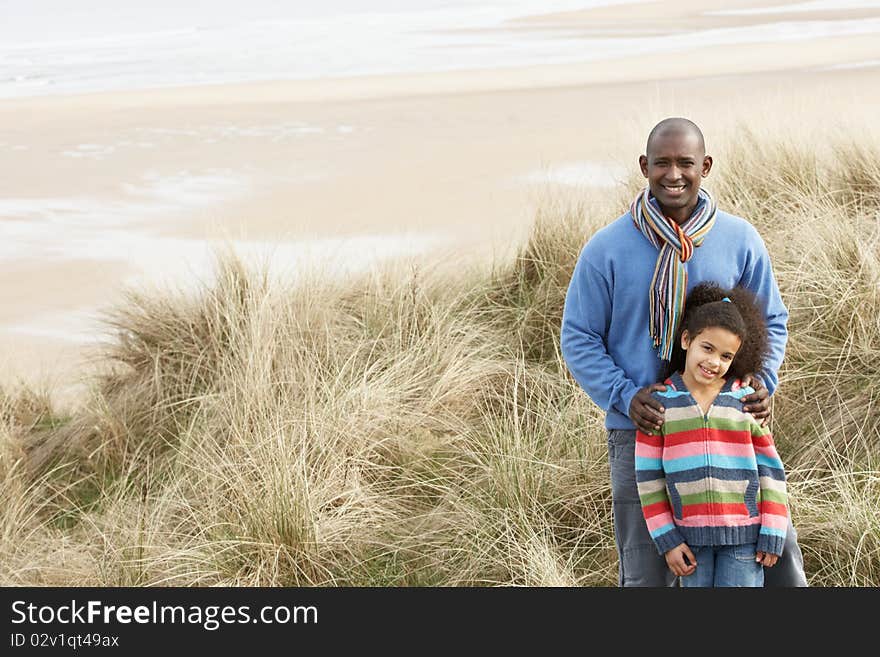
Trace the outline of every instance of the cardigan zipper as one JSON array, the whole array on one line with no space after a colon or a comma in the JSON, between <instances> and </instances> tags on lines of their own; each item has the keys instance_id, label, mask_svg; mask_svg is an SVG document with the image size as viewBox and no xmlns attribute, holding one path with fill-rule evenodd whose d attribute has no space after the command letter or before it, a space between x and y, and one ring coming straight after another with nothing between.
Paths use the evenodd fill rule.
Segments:
<instances>
[{"instance_id":1,"label":"cardigan zipper","mask_svg":"<svg viewBox=\"0 0 880 657\"><path fill-rule=\"evenodd\" d=\"M707 484L706 488L707 496L708 513L710 516L714 516L713 501L713 497L711 483L712 471L711 460L708 447L708 427L707 414L703 416L701 412L703 427L703 446L706 457L707 471Z\"/></svg>"},{"instance_id":2,"label":"cardigan zipper","mask_svg":"<svg viewBox=\"0 0 880 657\"><path fill-rule=\"evenodd\" d=\"M703 414L701 409L704 437L703 444L706 455L708 477L707 488L708 511L710 516L714 516L716 511L715 506L715 502L711 484L712 474L711 454L708 447L709 437L709 422L708 417L714 405L714 401L710 405L705 414Z\"/></svg>"}]
</instances>

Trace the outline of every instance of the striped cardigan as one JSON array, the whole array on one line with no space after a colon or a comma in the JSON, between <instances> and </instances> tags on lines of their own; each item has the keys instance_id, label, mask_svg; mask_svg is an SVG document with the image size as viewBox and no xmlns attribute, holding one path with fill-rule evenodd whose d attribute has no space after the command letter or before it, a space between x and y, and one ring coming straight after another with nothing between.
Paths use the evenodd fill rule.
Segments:
<instances>
[{"instance_id":1,"label":"striped cardigan","mask_svg":"<svg viewBox=\"0 0 880 657\"><path fill-rule=\"evenodd\" d=\"M788 523L787 501L784 470L769 430L761 427L751 415L743 411L742 397L754 391L750 387L741 387L739 380L728 379L705 416L678 373L665 381L667 391L651 393L665 408L665 420L658 435L648 435L637 430L635 453L636 477L641 504L650 533L661 555L682 543L696 546L729 545L757 543L757 550L781 555Z\"/></svg>"}]
</instances>

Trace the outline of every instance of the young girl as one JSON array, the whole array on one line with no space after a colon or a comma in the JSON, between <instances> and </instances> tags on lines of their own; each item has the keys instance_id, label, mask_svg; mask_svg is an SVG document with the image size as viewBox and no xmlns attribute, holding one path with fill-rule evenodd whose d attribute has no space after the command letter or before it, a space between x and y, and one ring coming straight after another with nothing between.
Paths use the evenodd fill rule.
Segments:
<instances>
[{"instance_id":1,"label":"young girl","mask_svg":"<svg viewBox=\"0 0 880 657\"><path fill-rule=\"evenodd\" d=\"M743 410L742 397L754 391L739 382L744 375L759 372L769 342L762 315L750 292L740 287L727 291L712 283L698 285L688 296L675 351L665 374L666 391L653 393L665 408L665 421L658 432L650 436L637 430L635 460L638 489L649 532L672 572L680 576L682 587L763 586L763 567L772 567L782 553L788 521L784 471L770 432Z\"/></svg>"}]
</instances>

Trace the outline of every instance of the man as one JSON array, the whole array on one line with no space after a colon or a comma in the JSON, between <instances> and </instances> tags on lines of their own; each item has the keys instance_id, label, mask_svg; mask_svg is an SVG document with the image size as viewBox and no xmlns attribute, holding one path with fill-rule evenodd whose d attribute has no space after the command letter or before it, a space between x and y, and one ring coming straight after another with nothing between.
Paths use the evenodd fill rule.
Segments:
<instances>
[{"instance_id":1,"label":"man","mask_svg":"<svg viewBox=\"0 0 880 657\"><path fill-rule=\"evenodd\" d=\"M645 154L639 158L640 169L648 182L627 213L594 234L580 253L566 296L561 335L562 352L570 372L595 403L606 411L615 536L619 557L619 585L624 586L673 586L675 578L651 540L640 506L634 467L635 427L648 434L661 427L664 409L649 394L665 387L658 384L664 358L668 360L687 292L700 282L713 281L726 288L742 285L755 293L767 320L771 346L764 370L746 379L757 392L744 398L745 410L765 424L769 416L769 396L775 390L786 343L788 312L781 299L765 245L755 229L746 220L720 211L700 183L709 174L714 160L706 154L703 134L693 122L682 118L667 118L655 126L648 137ZM783 555L775 567L765 571L765 586L806 586L802 556L790 521Z\"/></svg>"}]
</instances>

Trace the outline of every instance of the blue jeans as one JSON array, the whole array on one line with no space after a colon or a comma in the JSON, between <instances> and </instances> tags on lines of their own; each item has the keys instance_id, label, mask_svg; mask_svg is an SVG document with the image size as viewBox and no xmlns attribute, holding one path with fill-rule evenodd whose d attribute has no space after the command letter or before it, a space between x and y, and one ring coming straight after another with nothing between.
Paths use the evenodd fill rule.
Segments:
<instances>
[{"instance_id":1,"label":"blue jeans","mask_svg":"<svg viewBox=\"0 0 880 657\"><path fill-rule=\"evenodd\" d=\"M619 560L618 586L629 587L645 587L674 586L677 579L669 569L663 556L659 554L650 536L641 508L635 476L634 454L635 448L635 430L608 430L609 461L611 478L614 530ZM765 570L764 587L807 587L801 551L797 543L797 535L790 518L784 552L774 567Z\"/></svg>"},{"instance_id":2,"label":"blue jeans","mask_svg":"<svg viewBox=\"0 0 880 657\"><path fill-rule=\"evenodd\" d=\"M756 544L747 544L743 545L715 546L689 546L695 557L697 566L693 573L680 579L680 587L762 587L764 583L764 570L761 564L756 561Z\"/></svg>"}]
</instances>

